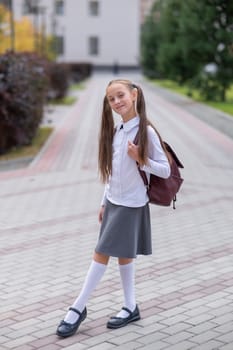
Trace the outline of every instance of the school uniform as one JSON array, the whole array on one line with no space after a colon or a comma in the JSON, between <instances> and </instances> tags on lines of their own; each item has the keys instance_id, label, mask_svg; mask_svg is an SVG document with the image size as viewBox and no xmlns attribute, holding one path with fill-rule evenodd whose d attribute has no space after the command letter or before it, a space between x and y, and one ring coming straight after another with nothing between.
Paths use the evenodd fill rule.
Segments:
<instances>
[{"instance_id":1,"label":"school uniform","mask_svg":"<svg viewBox=\"0 0 233 350\"><path fill-rule=\"evenodd\" d=\"M152 253L151 232L150 213L146 188L140 175L135 161L128 154L128 141L133 141L139 128L139 124L140 118L137 116L125 123L121 123L117 126L113 141L112 175L108 183L105 187L102 203L105 207L103 218L100 230L99 239L95 249L96 252L109 256L128 258L134 258L138 255L147 255ZM148 126L148 164L141 167L146 173L148 180L151 173L164 178L169 177L170 171L169 163L160 143L158 136L152 127Z\"/></svg>"}]
</instances>

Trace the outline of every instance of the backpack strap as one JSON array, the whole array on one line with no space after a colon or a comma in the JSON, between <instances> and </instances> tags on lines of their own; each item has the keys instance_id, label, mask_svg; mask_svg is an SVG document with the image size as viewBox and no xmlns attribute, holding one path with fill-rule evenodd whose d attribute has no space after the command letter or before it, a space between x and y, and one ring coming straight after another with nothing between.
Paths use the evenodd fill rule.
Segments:
<instances>
[{"instance_id":1,"label":"backpack strap","mask_svg":"<svg viewBox=\"0 0 233 350\"><path fill-rule=\"evenodd\" d=\"M140 174L147 189L149 188L149 184L148 179L145 172L140 169L140 166L138 162L136 162L138 170ZM138 145L139 141L139 131L138 131L134 139L133 143L136 145Z\"/></svg>"},{"instance_id":2,"label":"backpack strap","mask_svg":"<svg viewBox=\"0 0 233 350\"><path fill-rule=\"evenodd\" d=\"M144 183L148 190L149 186L148 179L145 172L140 169L140 166L138 162L136 162L138 169L139 172L142 178Z\"/></svg>"}]
</instances>

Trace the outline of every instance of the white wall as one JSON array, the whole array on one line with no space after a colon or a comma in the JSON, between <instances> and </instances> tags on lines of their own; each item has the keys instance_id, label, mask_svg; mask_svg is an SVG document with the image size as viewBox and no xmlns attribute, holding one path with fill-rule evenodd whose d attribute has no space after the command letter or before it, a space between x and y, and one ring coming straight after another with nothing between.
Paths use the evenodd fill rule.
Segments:
<instances>
[{"instance_id":1,"label":"white wall","mask_svg":"<svg viewBox=\"0 0 233 350\"><path fill-rule=\"evenodd\" d=\"M89 0L65 0L65 12L64 16L56 16L57 26L56 34L64 36L65 50L64 55L59 57L59 61L72 62L78 62L85 61L93 63L95 65L111 65L116 62L121 65L132 66L138 66L139 62L140 18L140 0L99 0L100 12L98 16L90 16L88 9ZM40 4L47 7L46 13L47 21L47 32L51 32L51 21L53 10L53 0L40 0ZM88 51L88 38L91 36L99 36L99 55L90 55ZM20 16L20 8L22 8L22 0L15 0L16 17Z\"/></svg>"},{"instance_id":2,"label":"white wall","mask_svg":"<svg viewBox=\"0 0 233 350\"><path fill-rule=\"evenodd\" d=\"M139 30L140 26L139 21L139 11L140 9L138 0L100 0L100 15L97 17L90 16L88 12L88 0L79 0L79 4L74 12L75 6L70 4L76 4L77 0L69 0L70 5L67 9L66 26L66 37L67 43L65 60L76 60L77 58L82 61L90 61L96 64L108 65L116 61L120 64L127 65L137 65L139 57ZM88 36L99 36L100 42L100 51L98 56L90 56L88 52Z\"/></svg>"}]
</instances>

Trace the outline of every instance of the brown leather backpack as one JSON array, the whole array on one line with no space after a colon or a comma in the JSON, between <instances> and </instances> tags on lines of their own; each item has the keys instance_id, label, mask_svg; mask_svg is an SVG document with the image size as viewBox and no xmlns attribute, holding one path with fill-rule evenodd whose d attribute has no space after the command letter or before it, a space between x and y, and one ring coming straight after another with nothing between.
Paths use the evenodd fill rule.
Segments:
<instances>
[{"instance_id":1,"label":"brown leather backpack","mask_svg":"<svg viewBox=\"0 0 233 350\"><path fill-rule=\"evenodd\" d=\"M176 195L180 188L184 180L181 176L179 168L184 168L183 164L181 163L176 154L168 143L165 142L160 139L160 143L162 141L166 149L170 156L170 165L171 171L170 176L166 179L157 176L153 174L150 174L150 184L145 173L145 172L140 169L139 164L137 164L139 172L142 178L147 189L147 193L149 198L149 203L164 206L170 206L173 202L173 209L176 209L175 205L176 199L177 201ZM134 140L134 144L138 145L138 132Z\"/></svg>"}]
</instances>

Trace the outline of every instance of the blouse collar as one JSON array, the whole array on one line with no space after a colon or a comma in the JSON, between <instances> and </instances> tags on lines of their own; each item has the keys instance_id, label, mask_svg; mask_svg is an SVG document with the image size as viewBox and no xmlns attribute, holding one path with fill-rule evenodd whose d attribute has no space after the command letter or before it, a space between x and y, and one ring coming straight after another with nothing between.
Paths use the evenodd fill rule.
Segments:
<instances>
[{"instance_id":1,"label":"blouse collar","mask_svg":"<svg viewBox=\"0 0 233 350\"><path fill-rule=\"evenodd\" d=\"M135 116L135 117L126 122L121 121L121 122L118 126L118 130L123 127L124 132L126 132L126 133L133 129L135 127L139 125L140 118L138 117L140 116Z\"/></svg>"}]
</instances>

